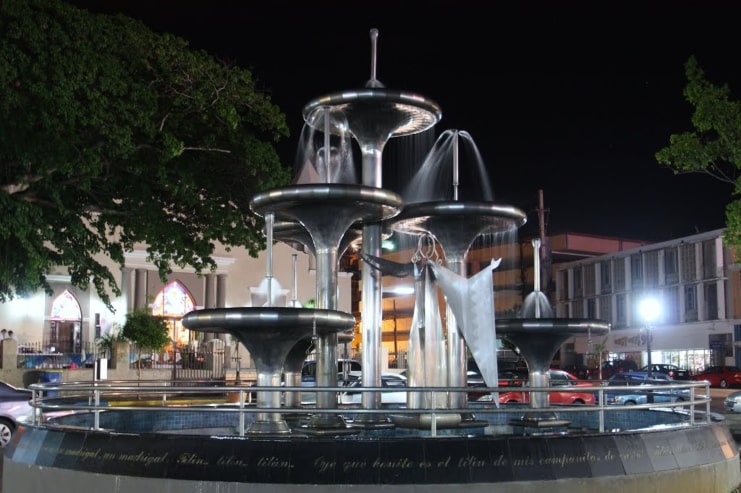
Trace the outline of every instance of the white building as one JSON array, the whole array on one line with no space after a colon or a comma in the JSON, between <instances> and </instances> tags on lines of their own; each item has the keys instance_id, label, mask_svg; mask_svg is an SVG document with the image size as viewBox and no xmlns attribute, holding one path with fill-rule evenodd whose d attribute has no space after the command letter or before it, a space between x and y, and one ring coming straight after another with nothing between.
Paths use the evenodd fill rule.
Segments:
<instances>
[{"instance_id":1,"label":"white building","mask_svg":"<svg viewBox=\"0 0 741 493\"><path fill-rule=\"evenodd\" d=\"M48 276L54 292L52 296L39 292L27 298L19 298L0 305L0 327L15 331L21 346L28 345L37 350L79 353L81 348L89 348L96 337L124 324L126 314L136 308L149 308L168 319L172 339L184 344L197 338L197 334L182 327L179 319L191 309L252 306L252 292L265 283L268 273L267 252L263 251L258 258L252 258L244 248L218 248L214 255L219 267L215 272L198 276L191 270L174 268L166 282L162 282L155 267L146 261L146 253L143 247L127 255L123 270L106 258L100 260L114 272L120 272L118 283L122 290L122 296L112 298L114 311L109 310L96 294L94 289L83 290L73 287L62 269ZM278 243L273 246L271 272L273 280L280 285L277 302L285 306L295 300L302 304L316 298L316 272L310 268L309 254L297 251L284 243ZM340 272L338 276L338 310L351 313L351 275ZM272 306L281 306L274 301Z\"/></svg>"},{"instance_id":2,"label":"white building","mask_svg":"<svg viewBox=\"0 0 741 493\"><path fill-rule=\"evenodd\" d=\"M557 317L600 319L612 323L612 330L607 338L576 337L561 348L565 353L588 360L597 357L595 347L604 343L610 358L634 359L641 366L647 362L647 350L650 345L653 363L671 363L694 370L712 364L740 364L739 353L735 349L741 340L740 278L733 251L723 245L723 229L704 233L554 266L556 286L555 313ZM660 318L649 326L637 311L640 300L647 297L658 298L662 308Z\"/></svg>"}]
</instances>

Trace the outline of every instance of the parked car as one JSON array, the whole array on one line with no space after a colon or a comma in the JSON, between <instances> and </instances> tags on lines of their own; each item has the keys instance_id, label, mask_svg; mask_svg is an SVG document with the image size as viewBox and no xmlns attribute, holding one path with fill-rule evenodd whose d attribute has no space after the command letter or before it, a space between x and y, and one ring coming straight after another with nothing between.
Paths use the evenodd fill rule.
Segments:
<instances>
[{"instance_id":1,"label":"parked car","mask_svg":"<svg viewBox=\"0 0 741 493\"><path fill-rule=\"evenodd\" d=\"M338 373L337 380L339 385L349 378L349 375L361 372L362 366L359 361L346 359L340 359L337 361ZM301 374L301 386L311 387L316 385L316 373L317 369L315 360L309 360L304 362Z\"/></svg>"},{"instance_id":2,"label":"parked car","mask_svg":"<svg viewBox=\"0 0 741 493\"><path fill-rule=\"evenodd\" d=\"M656 372L650 374L646 371L633 371L616 374L605 382L605 386L630 386L631 388L624 391L606 391L604 395L606 404L625 405L631 405L648 403L650 394L654 403L681 402L689 400L691 396L689 389L677 389L670 386L675 380L666 373ZM640 386L653 386L664 385L667 389L651 389L641 390Z\"/></svg>"},{"instance_id":3,"label":"parked car","mask_svg":"<svg viewBox=\"0 0 741 493\"><path fill-rule=\"evenodd\" d=\"M560 368L572 374L578 378L584 380L588 379L590 371L594 370L585 365L577 364L568 365Z\"/></svg>"},{"instance_id":4,"label":"parked car","mask_svg":"<svg viewBox=\"0 0 741 493\"><path fill-rule=\"evenodd\" d=\"M657 364L655 363L651 365L651 369L652 373L663 373L668 375L675 380L691 380L691 373L689 370L680 368L679 366L671 364L662 364L664 363ZM640 371L648 371L648 364L640 369Z\"/></svg>"},{"instance_id":5,"label":"parked car","mask_svg":"<svg viewBox=\"0 0 741 493\"><path fill-rule=\"evenodd\" d=\"M581 380L572 374L563 370L550 369L548 373L550 380L550 386L559 389L549 392L549 400L550 404L560 405L595 404L596 400L594 391L579 391L579 387L588 387L594 384ZM502 404L513 403L530 403L530 391L522 390L524 391L513 391L499 392L499 402ZM489 394L477 399L480 401L491 401L493 395Z\"/></svg>"},{"instance_id":6,"label":"parked car","mask_svg":"<svg viewBox=\"0 0 741 493\"><path fill-rule=\"evenodd\" d=\"M382 404L406 404L407 400L407 381L406 377L398 373L381 373L381 387L399 389L399 391L387 391L381 392L381 400ZM358 405L362 403L362 392L357 390L355 391L348 390L347 392L342 392L339 396L339 402L342 404L356 404ZM362 380L358 374L352 374L346 385L348 388L358 388L362 387Z\"/></svg>"},{"instance_id":7,"label":"parked car","mask_svg":"<svg viewBox=\"0 0 741 493\"><path fill-rule=\"evenodd\" d=\"M729 394L725 397L723 404L724 410L727 412L741 413L741 391L737 391Z\"/></svg>"},{"instance_id":8,"label":"parked car","mask_svg":"<svg viewBox=\"0 0 741 493\"><path fill-rule=\"evenodd\" d=\"M30 404L32 394L32 390L19 388L0 380L0 448L5 447L10 441L17 428L18 424L32 419L34 410Z\"/></svg>"},{"instance_id":9,"label":"parked car","mask_svg":"<svg viewBox=\"0 0 741 493\"><path fill-rule=\"evenodd\" d=\"M527 370L523 371L517 370L508 370L504 371L500 371L498 375L498 387L520 387L527 384L529 379L529 374Z\"/></svg>"},{"instance_id":10,"label":"parked car","mask_svg":"<svg viewBox=\"0 0 741 493\"><path fill-rule=\"evenodd\" d=\"M605 381L605 385L610 386L631 386L652 383L666 383L674 380L667 374L661 373L653 373L650 377L647 371L631 371L617 374L614 375Z\"/></svg>"},{"instance_id":11,"label":"parked car","mask_svg":"<svg viewBox=\"0 0 741 493\"><path fill-rule=\"evenodd\" d=\"M606 398L606 403L614 405L629 405L644 404L648 403L649 392L638 391L634 393L614 394ZM681 389L683 390L653 391L652 402L657 403L682 402L689 400L690 397L688 389Z\"/></svg>"},{"instance_id":12,"label":"parked car","mask_svg":"<svg viewBox=\"0 0 741 493\"><path fill-rule=\"evenodd\" d=\"M600 375L600 368L593 368L588 371L587 378L590 379L601 379L605 380L610 378L613 374L629 371L635 371L639 369L636 362L632 360L614 359L616 360L604 361L601 366L602 370Z\"/></svg>"},{"instance_id":13,"label":"parked car","mask_svg":"<svg viewBox=\"0 0 741 493\"><path fill-rule=\"evenodd\" d=\"M483 389L488 387L482 375L477 371L471 370L467 370L467 384L470 389ZM469 400L473 400L477 399L487 393L483 390L472 390L467 394Z\"/></svg>"},{"instance_id":14,"label":"parked car","mask_svg":"<svg viewBox=\"0 0 741 493\"><path fill-rule=\"evenodd\" d=\"M528 382L528 374L526 369L524 372L516 370L498 371L498 382L493 386L504 387L521 387ZM491 393L483 389L489 387L480 373L476 371L470 370L467 373L467 379L468 387L472 390L467 393L469 400L477 400L481 397Z\"/></svg>"},{"instance_id":15,"label":"parked car","mask_svg":"<svg viewBox=\"0 0 741 493\"><path fill-rule=\"evenodd\" d=\"M741 385L741 368L734 366L717 366L710 366L690 377L694 380L699 381L708 381L711 387L717 387L724 388Z\"/></svg>"}]
</instances>

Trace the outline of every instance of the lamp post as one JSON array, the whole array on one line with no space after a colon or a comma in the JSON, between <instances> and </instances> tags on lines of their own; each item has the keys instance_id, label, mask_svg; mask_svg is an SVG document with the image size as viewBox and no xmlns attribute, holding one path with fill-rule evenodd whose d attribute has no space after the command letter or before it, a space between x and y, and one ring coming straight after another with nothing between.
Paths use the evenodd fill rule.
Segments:
<instances>
[{"instance_id":1,"label":"lamp post","mask_svg":"<svg viewBox=\"0 0 741 493\"><path fill-rule=\"evenodd\" d=\"M640 308L641 317L645 323L647 357L647 378L648 380L652 379L652 360L651 347L652 323L656 321L660 312L660 306L658 301L653 298L646 298L641 301ZM649 392L647 396L647 400L649 403L653 402L653 393Z\"/></svg>"}]
</instances>

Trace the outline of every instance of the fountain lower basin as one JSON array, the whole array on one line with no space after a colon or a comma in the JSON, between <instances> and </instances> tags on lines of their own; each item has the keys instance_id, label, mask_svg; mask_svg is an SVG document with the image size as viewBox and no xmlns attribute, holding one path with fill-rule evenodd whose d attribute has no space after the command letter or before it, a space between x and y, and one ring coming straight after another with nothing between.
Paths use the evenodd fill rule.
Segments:
<instances>
[{"instance_id":1,"label":"fountain lower basin","mask_svg":"<svg viewBox=\"0 0 741 493\"><path fill-rule=\"evenodd\" d=\"M356 321L351 314L330 310L287 307L240 307L197 310L185 315L182 320L183 325L192 330L228 333L240 341L250 352L253 357L257 371L257 407L274 409L281 408L281 392L260 390L261 387L276 387L281 385L281 375L285 361L291 349L301 341L315 337L319 337L351 329ZM291 430L281 413L273 412L259 413L247 432L254 434L289 434Z\"/></svg>"}]
</instances>

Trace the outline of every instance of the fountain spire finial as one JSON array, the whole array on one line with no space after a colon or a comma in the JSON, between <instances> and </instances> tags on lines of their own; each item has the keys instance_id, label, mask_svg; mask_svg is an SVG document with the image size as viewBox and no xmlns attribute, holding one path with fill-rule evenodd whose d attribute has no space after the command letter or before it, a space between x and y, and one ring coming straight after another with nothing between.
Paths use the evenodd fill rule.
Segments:
<instances>
[{"instance_id":1,"label":"fountain spire finial","mask_svg":"<svg viewBox=\"0 0 741 493\"><path fill-rule=\"evenodd\" d=\"M458 138L459 132L456 130L453 143L453 200L456 201L458 200L458 191L460 182L459 173L459 153L458 144L459 146Z\"/></svg>"},{"instance_id":2,"label":"fountain spire finial","mask_svg":"<svg viewBox=\"0 0 741 493\"><path fill-rule=\"evenodd\" d=\"M532 242L534 253L533 259L534 265L534 291L540 291L541 284L540 281L540 247L541 243L540 239L536 238L532 240Z\"/></svg>"},{"instance_id":3,"label":"fountain spire finial","mask_svg":"<svg viewBox=\"0 0 741 493\"><path fill-rule=\"evenodd\" d=\"M379 33L377 28L373 28L370 30L371 48L371 76L370 80L366 83L366 87L373 88L382 88L385 86L376 78L377 54L377 47L378 33Z\"/></svg>"}]
</instances>

